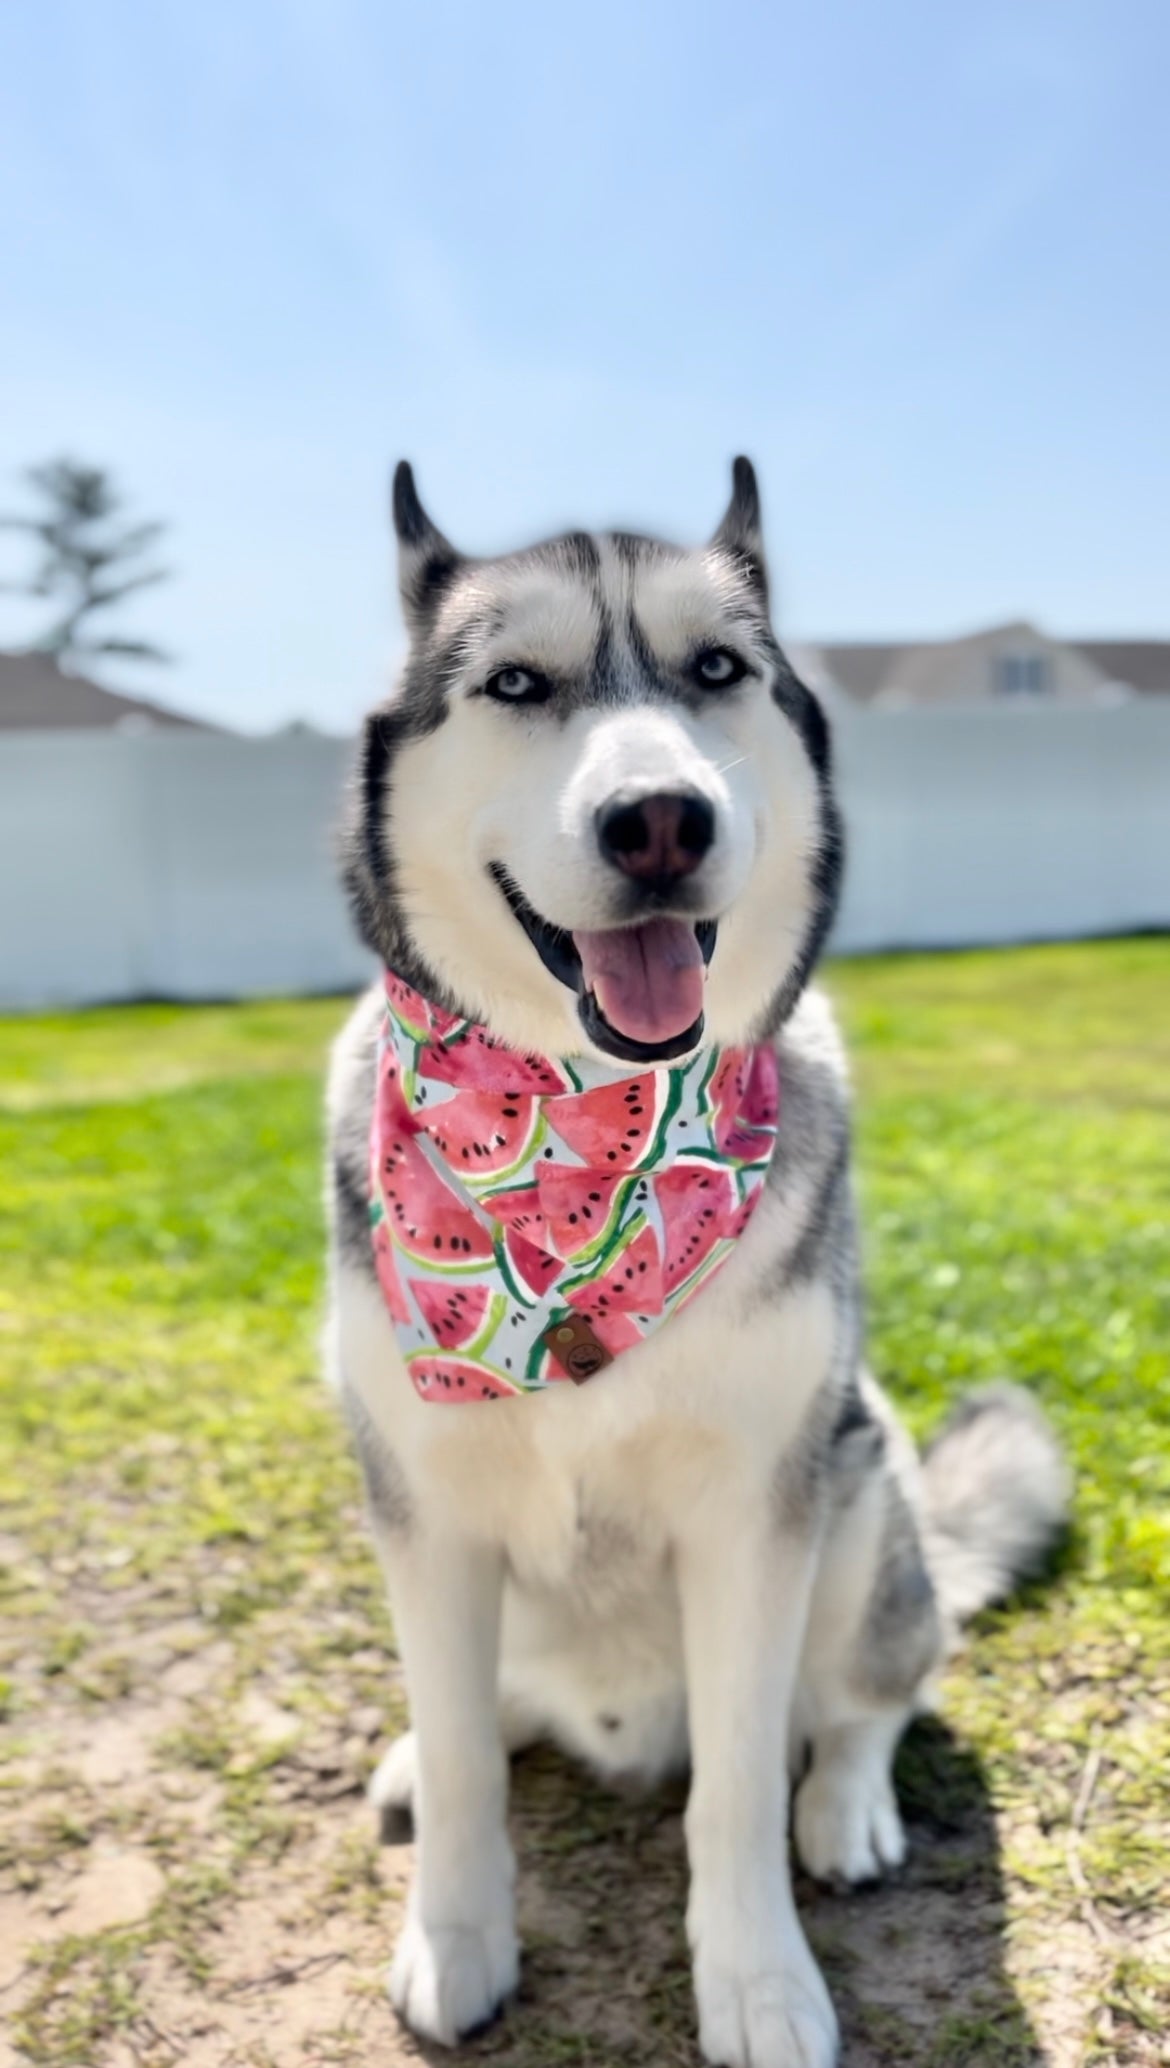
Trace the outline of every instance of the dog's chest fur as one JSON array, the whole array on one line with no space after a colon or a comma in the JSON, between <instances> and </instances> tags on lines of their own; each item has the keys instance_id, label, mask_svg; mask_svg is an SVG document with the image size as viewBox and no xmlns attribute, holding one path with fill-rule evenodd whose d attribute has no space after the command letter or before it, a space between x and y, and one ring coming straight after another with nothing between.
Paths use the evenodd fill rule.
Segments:
<instances>
[{"instance_id":1,"label":"dog's chest fur","mask_svg":"<svg viewBox=\"0 0 1170 2068\"><path fill-rule=\"evenodd\" d=\"M384 1446L407 1488L423 1492L430 1520L454 1523L502 1547L515 1579L527 1589L569 1594L582 1610L609 1611L619 1597L656 1587L678 1514L739 1480L745 1491L780 1473L836 1360L840 1332L828 1288L817 1281L767 1296L767 1263L783 1216L765 1211L718 1280L654 1339L626 1353L595 1381L516 1402L474 1403L440 1412L420 1401L411 1387L377 1290L366 1282L360 1300L362 1342L354 1340L355 1300L346 1300L350 1338L341 1348L348 1386L357 1388L373 1442Z\"/></svg>"}]
</instances>

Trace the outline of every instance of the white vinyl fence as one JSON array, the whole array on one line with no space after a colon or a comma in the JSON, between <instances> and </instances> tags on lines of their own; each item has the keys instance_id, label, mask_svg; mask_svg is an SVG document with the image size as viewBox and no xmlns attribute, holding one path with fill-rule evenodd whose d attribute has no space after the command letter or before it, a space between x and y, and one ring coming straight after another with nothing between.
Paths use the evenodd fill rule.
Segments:
<instances>
[{"instance_id":1,"label":"white vinyl fence","mask_svg":"<svg viewBox=\"0 0 1170 2068\"><path fill-rule=\"evenodd\" d=\"M334 842L352 746L309 733L256 739L158 729L143 733L49 732L0 736L0 1006L13 1008L157 996L188 999L290 994L355 988L369 973L370 961L354 937L337 877Z\"/></svg>"},{"instance_id":2,"label":"white vinyl fence","mask_svg":"<svg viewBox=\"0 0 1170 2068\"><path fill-rule=\"evenodd\" d=\"M948 947L1079 936L1170 927L1170 696L1105 707L997 706L850 713L834 727L840 788L849 845L845 894L833 942L838 953L898 947Z\"/></svg>"},{"instance_id":3,"label":"white vinyl fence","mask_svg":"<svg viewBox=\"0 0 1170 2068\"><path fill-rule=\"evenodd\" d=\"M256 739L160 730L142 733L52 732L0 735L0 1008L17 1009L152 996L192 999L338 991L357 986L369 975L370 960L352 935L336 872L334 838L353 747L309 732ZM845 898L833 941L836 952L994 943L1170 926L1170 699L1134 700L1113 708L984 708L842 713L834 721L839 783L850 838Z\"/></svg>"}]
</instances>

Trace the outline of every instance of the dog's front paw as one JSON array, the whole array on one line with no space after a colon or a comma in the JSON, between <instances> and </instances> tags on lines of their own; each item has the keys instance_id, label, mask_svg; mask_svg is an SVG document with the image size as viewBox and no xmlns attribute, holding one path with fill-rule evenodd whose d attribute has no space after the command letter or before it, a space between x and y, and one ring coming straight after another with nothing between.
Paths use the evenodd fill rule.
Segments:
<instances>
[{"instance_id":1,"label":"dog's front paw","mask_svg":"<svg viewBox=\"0 0 1170 2068\"><path fill-rule=\"evenodd\" d=\"M904 1859L907 1845L889 1776L832 1764L819 1772L815 1764L796 1795L794 1830L798 1855L809 1873L821 1880L843 1879L851 1884L877 1879L884 1869L896 1868Z\"/></svg>"},{"instance_id":2,"label":"dog's front paw","mask_svg":"<svg viewBox=\"0 0 1170 2068\"><path fill-rule=\"evenodd\" d=\"M701 1934L695 1946L694 1971L701 2051L713 2068L832 2068L837 2059L837 2021L827 1989L795 1921L777 1933L777 1943L765 1961L707 1944Z\"/></svg>"},{"instance_id":3,"label":"dog's front paw","mask_svg":"<svg viewBox=\"0 0 1170 2068\"><path fill-rule=\"evenodd\" d=\"M389 1977L389 1992L393 2005L406 2024L419 2036L451 2047L492 2021L518 1982L518 1946L508 1904L504 1916L475 1925L464 1922L427 1926L415 1915L408 1916L397 1945Z\"/></svg>"}]
</instances>

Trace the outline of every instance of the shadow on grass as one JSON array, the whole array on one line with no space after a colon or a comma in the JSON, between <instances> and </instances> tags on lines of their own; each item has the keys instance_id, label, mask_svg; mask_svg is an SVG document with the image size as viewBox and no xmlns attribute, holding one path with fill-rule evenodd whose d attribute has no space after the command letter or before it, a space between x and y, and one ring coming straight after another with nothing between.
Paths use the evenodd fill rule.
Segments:
<instances>
[{"instance_id":1,"label":"shadow on grass","mask_svg":"<svg viewBox=\"0 0 1170 2068\"><path fill-rule=\"evenodd\" d=\"M539 1750L515 1762L512 1817L524 1962L520 1994L503 2019L460 2051L460 2057L526 2068L699 2068L689 1964L683 1926L686 1893L681 1784L644 1796L613 1796L552 1751ZM914 1725L898 1758L898 1784L911 1846L907 1867L881 1887L835 1895L798 1876L798 1906L833 1993L842 2025L842 2068L1030 2068L1044 2059L1004 1967L1005 1914L994 1819L978 1762L941 1724L930 1719ZM436 2067L452 2058L445 2049L418 2048Z\"/></svg>"}]
</instances>

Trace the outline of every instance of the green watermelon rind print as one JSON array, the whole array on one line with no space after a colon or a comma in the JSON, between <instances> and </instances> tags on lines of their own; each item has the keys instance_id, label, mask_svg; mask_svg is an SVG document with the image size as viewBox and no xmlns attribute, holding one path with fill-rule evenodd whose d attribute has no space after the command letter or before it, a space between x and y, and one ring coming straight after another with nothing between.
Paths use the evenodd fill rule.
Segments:
<instances>
[{"instance_id":1,"label":"green watermelon rind print","mask_svg":"<svg viewBox=\"0 0 1170 2068\"><path fill-rule=\"evenodd\" d=\"M609 1258L621 1244L627 1211L641 1181L635 1171L624 1177L615 1189L606 1222L601 1230L566 1261L567 1267L575 1270L584 1265ZM583 1180L588 1178L589 1172L583 1168L581 1173Z\"/></svg>"},{"instance_id":2,"label":"green watermelon rind print","mask_svg":"<svg viewBox=\"0 0 1170 2068\"><path fill-rule=\"evenodd\" d=\"M772 1159L771 1150L767 1156L758 1156L748 1159L736 1159L713 1147L688 1144L684 1154L677 1159L674 1168L695 1161L711 1162L723 1168L746 1174L757 1172L765 1175L770 1167Z\"/></svg>"},{"instance_id":3,"label":"green watermelon rind print","mask_svg":"<svg viewBox=\"0 0 1170 2068\"><path fill-rule=\"evenodd\" d=\"M446 1363L452 1366L465 1365L469 1370L477 1368L507 1391L516 1394L529 1390L521 1379L514 1374L489 1363L481 1358L473 1358L461 1351L447 1356L428 1345L407 1354L405 1361L408 1372L413 1373L415 1368L430 1363Z\"/></svg>"},{"instance_id":4,"label":"green watermelon rind print","mask_svg":"<svg viewBox=\"0 0 1170 2068\"><path fill-rule=\"evenodd\" d=\"M713 1110L710 1103L709 1092L711 1083L719 1064L720 1052L716 1047L702 1054L699 1079L696 1089L697 1099L700 1111L709 1117L713 1117Z\"/></svg>"},{"instance_id":5,"label":"green watermelon rind print","mask_svg":"<svg viewBox=\"0 0 1170 2068\"><path fill-rule=\"evenodd\" d=\"M681 1104L683 1083L685 1071L673 1069L667 1072L668 1081L666 1096L646 1153L638 1159L639 1166L653 1167L660 1158L670 1124Z\"/></svg>"},{"instance_id":6,"label":"green watermelon rind print","mask_svg":"<svg viewBox=\"0 0 1170 2068\"><path fill-rule=\"evenodd\" d=\"M671 1310L686 1303L700 1288L707 1278L713 1275L729 1257L735 1244L724 1237L695 1268L690 1275L673 1288L669 1296L668 1306Z\"/></svg>"},{"instance_id":7,"label":"green watermelon rind print","mask_svg":"<svg viewBox=\"0 0 1170 2068\"><path fill-rule=\"evenodd\" d=\"M398 1029L410 1051L410 1061L401 1064L401 1077L402 1091L408 1110L413 1106L417 1081L420 1052L429 1037L426 1029L407 1019L401 1009L387 998L385 1005L385 1022L387 1045L393 1052L395 1046L390 1025Z\"/></svg>"},{"instance_id":8,"label":"green watermelon rind print","mask_svg":"<svg viewBox=\"0 0 1170 2068\"><path fill-rule=\"evenodd\" d=\"M648 1223L646 1214L639 1208L617 1230L613 1240L592 1261L589 1268L560 1281L560 1290L566 1295L592 1284L606 1276L607 1270L620 1255L629 1248ZM575 1257L574 1266L581 1260Z\"/></svg>"},{"instance_id":9,"label":"green watermelon rind print","mask_svg":"<svg viewBox=\"0 0 1170 2068\"><path fill-rule=\"evenodd\" d=\"M475 1023L469 1019L462 1018L443 1034L438 1045L447 1051L467 1039L472 1030Z\"/></svg>"},{"instance_id":10,"label":"green watermelon rind print","mask_svg":"<svg viewBox=\"0 0 1170 2068\"><path fill-rule=\"evenodd\" d=\"M482 1275L488 1260L486 1256L473 1257L457 1262L449 1262L439 1257L431 1250L416 1246L412 1247L408 1238L399 1231L393 1235L394 1244L412 1264L426 1267L429 1272L444 1279Z\"/></svg>"},{"instance_id":11,"label":"green watermelon rind print","mask_svg":"<svg viewBox=\"0 0 1170 2068\"><path fill-rule=\"evenodd\" d=\"M507 1231L498 1225L498 1230L494 1242L494 1261L507 1290L518 1305L530 1311L540 1305L539 1298L525 1287L512 1269L506 1251Z\"/></svg>"},{"instance_id":12,"label":"green watermelon rind print","mask_svg":"<svg viewBox=\"0 0 1170 2068\"><path fill-rule=\"evenodd\" d=\"M386 999L386 1014L402 1031L416 1049L430 1038L427 1028L408 1019L400 1006Z\"/></svg>"},{"instance_id":13,"label":"green watermelon rind print","mask_svg":"<svg viewBox=\"0 0 1170 2068\"><path fill-rule=\"evenodd\" d=\"M508 1302L506 1294L500 1290L492 1294L484 1325L463 1353L469 1361L483 1362L483 1352L494 1338L507 1314Z\"/></svg>"},{"instance_id":14,"label":"green watermelon rind print","mask_svg":"<svg viewBox=\"0 0 1170 2068\"><path fill-rule=\"evenodd\" d=\"M538 1105L534 1125L519 1155L509 1164L481 1173L471 1169L460 1174L468 1191L490 1208L490 1193L507 1187L510 1181L520 1175L530 1166L544 1144L548 1131L548 1121ZM440 1115L443 1109L439 1107L435 1111Z\"/></svg>"}]
</instances>

